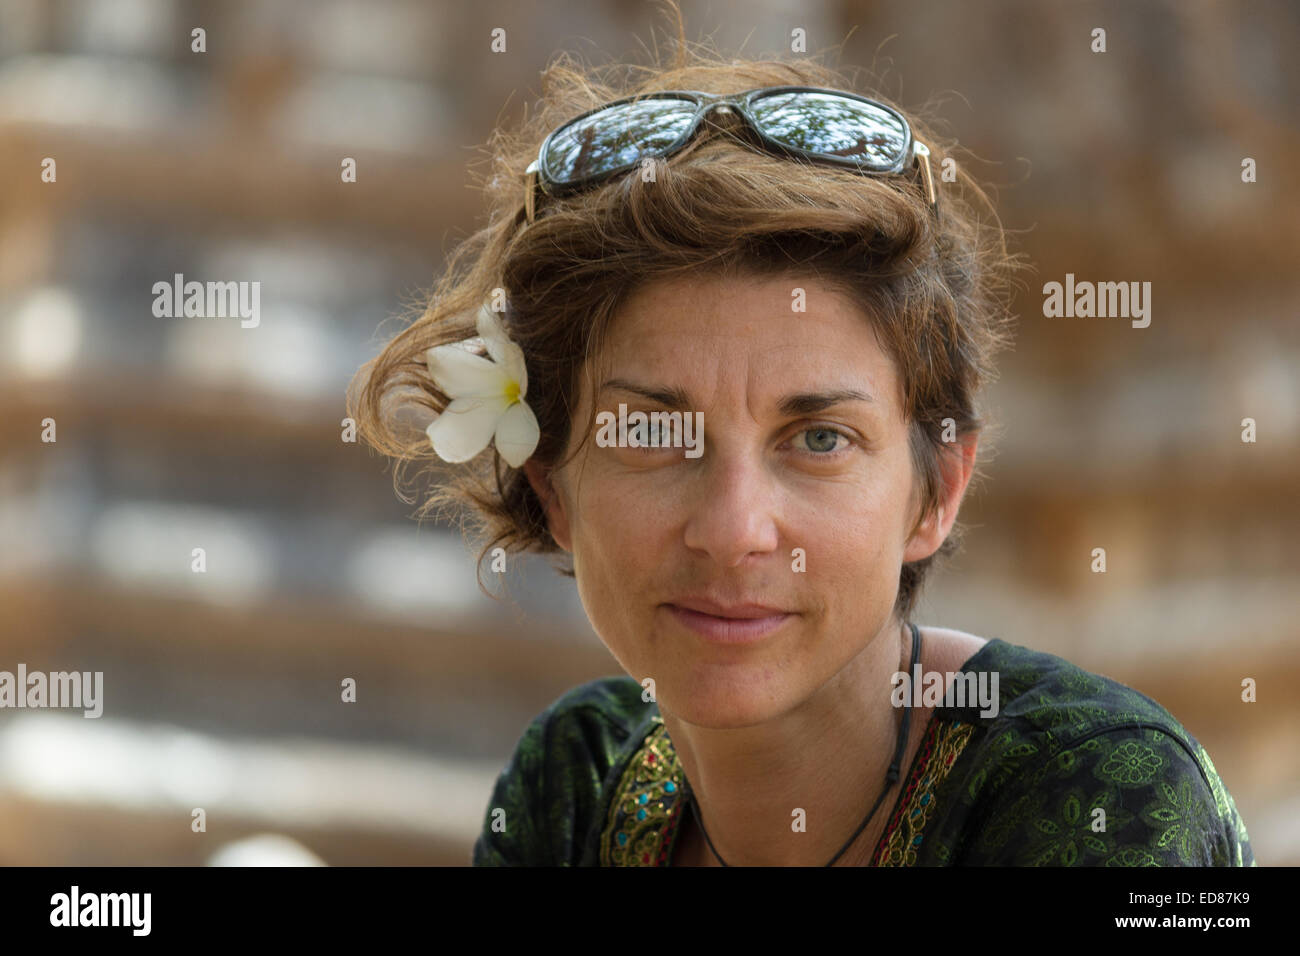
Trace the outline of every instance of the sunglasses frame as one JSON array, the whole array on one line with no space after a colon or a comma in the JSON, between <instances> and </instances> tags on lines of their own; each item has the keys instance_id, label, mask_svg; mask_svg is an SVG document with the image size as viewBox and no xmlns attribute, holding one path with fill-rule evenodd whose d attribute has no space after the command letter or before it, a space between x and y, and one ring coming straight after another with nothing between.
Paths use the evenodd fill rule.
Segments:
<instances>
[{"instance_id":1,"label":"sunglasses frame","mask_svg":"<svg viewBox=\"0 0 1300 956\"><path fill-rule=\"evenodd\" d=\"M911 126L898 110L870 98L834 89L800 86L757 87L737 94L712 94L702 91L680 90L657 91L622 98L591 109L565 122L550 133L542 143L537 159L531 163L523 175L525 191L524 216L530 225L535 219L538 190L547 196L556 197L580 191L636 168L647 158L664 159L677 153L696 137L706 116L715 110L737 114L765 150L776 154L841 168L854 169L870 175L903 174L912 166L918 167L928 203L938 218L938 203L929 160L930 149L914 137ZM751 112L751 105L757 97L799 92L826 94L867 104L886 113L900 124L906 137L899 160L884 167L875 167L850 158L818 153L784 143L767 134ZM643 154L632 162L571 182L556 182L549 174L546 158L551 142L556 136L585 119L614 107L655 99L666 99L696 103L696 110L683 134L667 148Z\"/></svg>"}]
</instances>

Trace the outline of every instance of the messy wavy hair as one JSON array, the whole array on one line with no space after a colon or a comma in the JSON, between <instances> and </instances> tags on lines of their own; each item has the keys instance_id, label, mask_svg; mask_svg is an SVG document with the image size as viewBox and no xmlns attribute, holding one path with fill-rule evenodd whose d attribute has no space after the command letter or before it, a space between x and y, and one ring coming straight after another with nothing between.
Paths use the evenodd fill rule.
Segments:
<instances>
[{"instance_id":1,"label":"messy wavy hair","mask_svg":"<svg viewBox=\"0 0 1300 956\"><path fill-rule=\"evenodd\" d=\"M558 555L557 570L572 578L572 565L551 536L542 504L522 470L509 467L492 446L471 462L449 469L436 459L422 428L451 402L431 380L424 360L428 348L473 338L478 307L495 295L506 300L501 323L527 359L529 403L540 425L540 440L532 458L549 473L580 453L595 417L567 455L584 369L599 357L619 307L641 284L688 275L813 274L860 305L899 372L920 510L915 528L935 509L942 486L942 456L957 453L951 439L987 431L974 403L977 390L995 375L991 356L1010 342L1008 280L1018 264L985 191L966 171L966 155L902 108L917 137L930 146L942 217L936 223L919 185L905 177L868 177L849 170L797 162L749 149L728 136L701 131L652 183L627 174L571 196L540 197L535 223L524 223L523 175L549 131L578 114L623 96L678 88L725 94L775 85L819 86L862 93L899 108L876 92L857 88L846 75L812 60L724 59L687 41L676 6L675 60L668 65L583 68L562 53L545 68L540 106L515 130L497 129L488 141L492 174L480 182L489 222L456 247L421 313L359 371L348 392L349 412L365 442L399 462L393 478L401 494L414 463L427 493L403 497L420 504L419 517L454 513L481 541L480 562L492 549ZM909 620L932 562L956 553L964 529L957 523L934 556L902 565L894 613Z\"/></svg>"}]
</instances>

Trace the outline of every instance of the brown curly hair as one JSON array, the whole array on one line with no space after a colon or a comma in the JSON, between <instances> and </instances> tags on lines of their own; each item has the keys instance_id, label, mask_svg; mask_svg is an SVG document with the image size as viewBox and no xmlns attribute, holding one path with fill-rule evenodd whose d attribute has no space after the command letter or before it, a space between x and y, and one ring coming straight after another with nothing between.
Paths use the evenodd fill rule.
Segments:
<instances>
[{"instance_id":1,"label":"brown curly hair","mask_svg":"<svg viewBox=\"0 0 1300 956\"><path fill-rule=\"evenodd\" d=\"M535 223L523 227L523 173L553 127L616 97L681 88L724 94L777 84L827 87L862 93L841 72L811 60L724 60L686 41L678 12L676 56L671 66L582 68L562 53L544 70L541 106L514 132L498 128L488 142L493 176L481 185L489 210L489 223L457 246L422 312L359 371L348 392L348 408L364 440L399 463L394 478L400 494L406 464L419 463L430 485L419 516L452 509L475 524L482 558L499 545L509 553L563 554L548 530L543 506L522 470L510 468L493 448L451 471L436 460L422 426L450 403L429 378L424 357L428 348L472 338L477 309L495 293L506 302L502 325L526 356L529 401L542 431L532 459L549 472L578 454L586 438L566 456L584 367L601 353L613 318L636 287L657 280L689 275L813 274L863 307L899 374L921 509L917 525L934 509L942 487L941 456L955 452L943 435L946 418L958 438L988 431L973 402L978 389L995 375L991 356L1011 342L1007 289L1018 262L985 192L955 159L957 148L900 108L931 153L942 216L936 223L919 185L901 177L866 177L851 171L797 162L745 148L727 136L701 134L651 183L627 174L566 198L541 197ZM933 561L957 551L963 529L956 523L938 552L902 567L894 613L908 620ZM572 561L561 561L557 570L572 578Z\"/></svg>"}]
</instances>

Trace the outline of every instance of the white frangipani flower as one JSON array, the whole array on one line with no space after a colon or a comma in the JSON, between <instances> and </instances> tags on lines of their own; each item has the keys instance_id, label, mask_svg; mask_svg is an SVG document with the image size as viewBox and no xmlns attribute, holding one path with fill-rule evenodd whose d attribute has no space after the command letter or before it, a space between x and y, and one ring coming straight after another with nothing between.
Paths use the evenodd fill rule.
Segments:
<instances>
[{"instance_id":1,"label":"white frangipani flower","mask_svg":"<svg viewBox=\"0 0 1300 956\"><path fill-rule=\"evenodd\" d=\"M533 454L540 437L540 429L533 411L523 400L527 390L527 372L522 349L508 338L496 313L484 304L477 316L477 330L492 360L471 352L463 342L428 349L426 361L431 377L452 402L426 430L435 451L446 462L457 463L474 459L494 438L497 450L511 467L518 468Z\"/></svg>"}]
</instances>

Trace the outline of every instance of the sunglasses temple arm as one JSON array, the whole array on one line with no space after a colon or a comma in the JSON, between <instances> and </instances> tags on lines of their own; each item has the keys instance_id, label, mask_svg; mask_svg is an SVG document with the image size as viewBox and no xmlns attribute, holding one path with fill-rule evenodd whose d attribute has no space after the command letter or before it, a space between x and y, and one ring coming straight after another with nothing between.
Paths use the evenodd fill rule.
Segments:
<instances>
[{"instance_id":1,"label":"sunglasses temple arm","mask_svg":"<svg viewBox=\"0 0 1300 956\"><path fill-rule=\"evenodd\" d=\"M537 188L538 184L538 164L535 160L529 166L523 175L524 195L524 214L527 224L532 224L534 220Z\"/></svg>"},{"instance_id":2,"label":"sunglasses temple arm","mask_svg":"<svg viewBox=\"0 0 1300 956\"><path fill-rule=\"evenodd\" d=\"M930 161L930 149L924 144L918 140L913 142L916 162L920 169L927 200L937 217L937 197L932 176Z\"/></svg>"}]
</instances>

